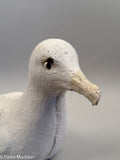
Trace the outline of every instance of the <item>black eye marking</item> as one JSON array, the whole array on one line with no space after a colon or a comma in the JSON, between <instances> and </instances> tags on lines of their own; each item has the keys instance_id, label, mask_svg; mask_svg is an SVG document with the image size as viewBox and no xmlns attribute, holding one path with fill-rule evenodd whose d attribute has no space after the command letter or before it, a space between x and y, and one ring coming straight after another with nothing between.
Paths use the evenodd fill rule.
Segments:
<instances>
[{"instance_id":1,"label":"black eye marking","mask_svg":"<svg viewBox=\"0 0 120 160\"><path fill-rule=\"evenodd\" d=\"M54 59L50 57L45 61L44 65L45 63L45 66L48 70L51 69L52 66L54 62Z\"/></svg>"}]
</instances>

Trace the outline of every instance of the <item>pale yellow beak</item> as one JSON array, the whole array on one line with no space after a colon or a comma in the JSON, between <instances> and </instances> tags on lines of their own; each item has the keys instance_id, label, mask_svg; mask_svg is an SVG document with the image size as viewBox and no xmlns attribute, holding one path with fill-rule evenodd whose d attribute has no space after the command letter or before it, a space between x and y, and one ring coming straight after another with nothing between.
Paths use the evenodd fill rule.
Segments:
<instances>
[{"instance_id":1,"label":"pale yellow beak","mask_svg":"<svg viewBox=\"0 0 120 160\"><path fill-rule=\"evenodd\" d=\"M101 93L100 89L94 84L89 81L81 71L79 71L75 73L73 75L72 74L71 83L72 90L77 92L85 96L92 104L93 105L97 105L100 99Z\"/></svg>"}]
</instances>

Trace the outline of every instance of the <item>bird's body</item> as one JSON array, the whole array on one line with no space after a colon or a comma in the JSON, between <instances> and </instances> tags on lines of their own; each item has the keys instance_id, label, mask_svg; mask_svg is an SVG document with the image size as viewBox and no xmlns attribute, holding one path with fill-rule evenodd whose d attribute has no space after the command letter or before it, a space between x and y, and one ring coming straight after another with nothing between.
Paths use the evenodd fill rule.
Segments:
<instances>
[{"instance_id":1,"label":"bird's body","mask_svg":"<svg viewBox=\"0 0 120 160\"><path fill-rule=\"evenodd\" d=\"M14 92L16 93L11 93L3 95L0 95L0 146L0 153L6 155L16 155L16 156L20 155L22 156L27 155L31 157L32 159L32 157L44 159L52 157L57 152L63 141L65 130L66 121L64 99L65 94L61 94L51 99L46 99L46 101L45 100L46 97L42 98L38 97L39 101L38 100L36 101L36 95L34 101L38 103L32 104L34 100L29 97L23 96L25 95L21 92ZM46 105L44 102L47 102Z\"/></svg>"},{"instance_id":2,"label":"bird's body","mask_svg":"<svg viewBox=\"0 0 120 160\"><path fill-rule=\"evenodd\" d=\"M99 88L88 81L81 71L79 66L77 54L73 47L68 43L62 40L56 39L50 39L40 43L34 50L31 56L29 65L28 84L24 92L19 92L11 93L0 95L0 155L7 156L14 156L10 158L16 160L21 158L25 156L30 157L26 159L40 160L44 160L53 157L58 151L63 141L66 128L65 94L66 90L73 90L83 95L91 101L93 105L97 104L100 97L100 93Z\"/></svg>"}]
</instances>

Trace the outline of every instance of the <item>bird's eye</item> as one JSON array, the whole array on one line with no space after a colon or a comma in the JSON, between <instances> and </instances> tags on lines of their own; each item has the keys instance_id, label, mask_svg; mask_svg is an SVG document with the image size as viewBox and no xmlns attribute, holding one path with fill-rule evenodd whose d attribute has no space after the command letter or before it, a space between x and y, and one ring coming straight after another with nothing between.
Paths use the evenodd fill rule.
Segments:
<instances>
[{"instance_id":1,"label":"bird's eye","mask_svg":"<svg viewBox=\"0 0 120 160\"><path fill-rule=\"evenodd\" d=\"M54 59L50 57L46 60L45 59L44 66L44 67L48 69L49 70L50 70L54 62Z\"/></svg>"}]
</instances>

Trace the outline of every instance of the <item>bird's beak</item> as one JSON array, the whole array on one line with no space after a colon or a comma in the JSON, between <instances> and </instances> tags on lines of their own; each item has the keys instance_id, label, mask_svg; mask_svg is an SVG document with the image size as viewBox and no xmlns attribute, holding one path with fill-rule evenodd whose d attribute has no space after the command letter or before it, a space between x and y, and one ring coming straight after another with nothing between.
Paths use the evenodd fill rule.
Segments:
<instances>
[{"instance_id":1,"label":"bird's beak","mask_svg":"<svg viewBox=\"0 0 120 160\"><path fill-rule=\"evenodd\" d=\"M93 105L97 105L100 99L101 93L100 89L94 84L89 81L82 72L83 71L79 71L77 72L72 74L71 82L71 86L72 90L77 92L85 96L92 104Z\"/></svg>"}]
</instances>

